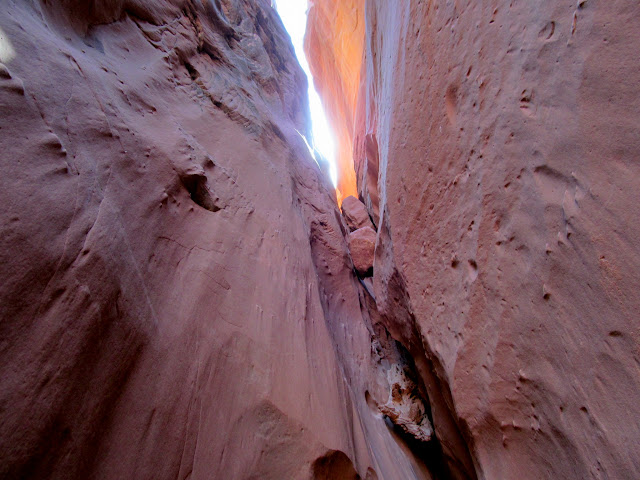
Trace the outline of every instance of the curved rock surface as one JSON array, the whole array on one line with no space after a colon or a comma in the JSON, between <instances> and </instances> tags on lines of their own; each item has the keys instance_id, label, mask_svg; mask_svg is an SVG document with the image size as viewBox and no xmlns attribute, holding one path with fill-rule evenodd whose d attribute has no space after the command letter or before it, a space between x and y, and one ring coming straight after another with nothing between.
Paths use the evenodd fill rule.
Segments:
<instances>
[{"instance_id":1,"label":"curved rock surface","mask_svg":"<svg viewBox=\"0 0 640 480\"><path fill-rule=\"evenodd\" d=\"M343 224L332 187L312 159L302 137L308 130L306 83L281 22L267 0L42 1L7 0L0 3L0 155L3 171L1 182L0 293L0 478L222 479L411 478L423 465L396 437L375 405L389 402L388 370L412 371L390 337L380 337L373 356L372 338L382 331L359 305L370 300L352 273Z\"/></svg>"},{"instance_id":2,"label":"curved rock surface","mask_svg":"<svg viewBox=\"0 0 640 480\"><path fill-rule=\"evenodd\" d=\"M637 6L627 1L430 2L370 0L361 14L366 23L365 61L352 136L358 190L378 228L372 313L408 351L428 392L435 434L441 443L448 474L458 478L515 479L566 478L640 478L640 336L640 233L638 192L640 181L640 72L637 53L640 49L640 17ZM323 96L339 93L345 80L319 75ZM325 64L310 50L309 60L320 71ZM335 2L315 0L315 9L330 8Z\"/></svg>"}]
</instances>

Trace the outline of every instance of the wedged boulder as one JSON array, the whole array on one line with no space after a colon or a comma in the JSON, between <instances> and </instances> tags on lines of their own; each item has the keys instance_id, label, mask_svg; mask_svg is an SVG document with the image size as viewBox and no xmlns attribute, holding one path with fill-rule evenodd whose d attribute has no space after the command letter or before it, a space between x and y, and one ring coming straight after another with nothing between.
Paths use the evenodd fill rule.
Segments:
<instances>
[{"instance_id":1,"label":"wedged boulder","mask_svg":"<svg viewBox=\"0 0 640 480\"><path fill-rule=\"evenodd\" d=\"M348 236L348 242L350 251L354 266L359 274L365 276L370 276L373 266L376 238L376 232L370 227L366 226L351 232Z\"/></svg>"},{"instance_id":2,"label":"wedged boulder","mask_svg":"<svg viewBox=\"0 0 640 480\"><path fill-rule=\"evenodd\" d=\"M351 232L364 227L374 228L365 206L359 199L353 196L348 196L343 200L342 209L343 216Z\"/></svg>"}]
</instances>

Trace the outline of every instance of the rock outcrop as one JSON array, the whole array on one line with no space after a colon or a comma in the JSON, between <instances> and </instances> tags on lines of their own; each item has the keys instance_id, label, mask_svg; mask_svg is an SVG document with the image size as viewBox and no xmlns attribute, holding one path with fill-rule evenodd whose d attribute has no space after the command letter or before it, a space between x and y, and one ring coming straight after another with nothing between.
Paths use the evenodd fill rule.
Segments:
<instances>
[{"instance_id":1,"label":"rock outcrop","mask_svg":"<svg viewBox=\"0 0 640 480\"><path fill-rule=\"evenodd\" d=\"M639 426L640 398L638 315L640 308L640 254L637 192L640 118L640 75L634 55L640 47L640 18L628 2L494 2L489 6L474 2L389 2L372 0L360 14L366 20L365 59L352 139L359 194L379 228L374 271L374 301L369 305L394 338L408 350L427 388L435 435L441 444L448 473L458 478L637 478L640 474ZM335 91L331 76L317 77L324 95ZM310 50L309 61L321 64Z\"/></svg>"},{"instance_id":2,"label":"rock outcrop","mask_svg":"<svg viewBox=\"0 0 640 480\"><path fill-rule=\"evenodd\" d=\"M415 372L398 345L360 307L371 300L352 271L343 224L332 187L313 160L302 137L309 129L305 81L281 22L267 0L175 0L67 1L7 0L0 3L0 155L3 171L0 190L2 204L0 308L0 478L233 479L411 478L422 462L396 439L376 405L389 404L389 371Z\"/></svg>"},{"instance_id":3,"label":"rock outcrop","mask_svg":"<svg viewBox=\"0 0 640 480\"><path fill-rule=\"evenodd\" d=\"M344 115L343 124L354 122L344 149L352 142L358 191L378 228L373 291L366 304L374 323L400 343L424 384L438 451L421 451L425 459L442 455L438 477L501 479L577 478L640 478L640 373L639 325L640 299L640 233L638 191L640 180L640 71L636 55L640 48L640 17L637 6L627 1L430 2L370 0L357 16L365 21L365 52L356 111L336 107L332 115ZM351 78L337 66L330 73L316 47L307 50L323 96L338 95ZM345 34L334 26L339 14L328 20L309 15L309 34L321 29L329 47ZM314 0L315 11L335 12L333 0ZM325 105L337 104L341 98L324 98Z\"/></svg>"}]
</instances>

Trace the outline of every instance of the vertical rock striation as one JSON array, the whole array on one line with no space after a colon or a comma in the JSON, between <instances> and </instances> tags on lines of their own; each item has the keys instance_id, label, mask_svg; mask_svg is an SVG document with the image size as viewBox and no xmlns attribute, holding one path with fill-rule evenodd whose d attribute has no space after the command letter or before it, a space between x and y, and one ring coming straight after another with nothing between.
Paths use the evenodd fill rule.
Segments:
<instances>
[{"instance_id":1,"label":"vertical rock striation","mask_svg":"<svg viewBox=\"0 0 640 480\"><path fill-rule=\"evenodd\" d=\"M639 478L640 407L639 332L640 292L640 233L638 191L640 180L640 73L637 53L640 48L640 17L637 5L625 0L565 2L438 2L370 0L358 15L366 21L364 64L351 139L359 194L378 228L370 313L404 347L426 390L435 436L441 447L442 476L458 478ZM338 93L344 80L321 74L317 77L323 96ZM324 70L324 59L311 49L308 57L316 72ZM315 9L331 8L334 2L315 0ZM309 32L314 32L316 17L309 16Z\"/></svg>"}]
</instances>

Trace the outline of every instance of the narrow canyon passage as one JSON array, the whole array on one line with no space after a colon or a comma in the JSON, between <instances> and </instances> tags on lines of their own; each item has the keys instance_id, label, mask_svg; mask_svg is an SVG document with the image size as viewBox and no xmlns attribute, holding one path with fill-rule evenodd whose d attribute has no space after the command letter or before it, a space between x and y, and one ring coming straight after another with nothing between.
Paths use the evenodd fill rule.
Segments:
<instances>
[{"instance_id":1,"label":"narrow canyon passage","mask_svg":"<svg viewBox=\"0 0 640 480\"><path fill-rule=\"evenodd\" d=\"M0 242L0 478L15 479L541 479L640 479L639 224L640 90L640 9L629 0L534 1L310 0L304 47L315 84L336 134L337 190L314 151L307 81L277 10L271 0L6 0L0 3L0 143L2 216Z\"/></svg>"},{"instance_id":2,"label":"narrow canyon passage","mask_svg":"<svg viewBox=\"0 0 640 480\"><path fill-rule=\"evenodd\" d=\"M638 335L640 296L637 183L640 136L638 48L639 6L624 1L534 2L465 2L354 0L340 2L312 1L305 47L317 87L337 124L342 144L354 169L357 195L378 228L371 290L382 326L409 352L430 405L434 436L441 442L447 476L491 478L637 478L640 472L637 398L640 391Z\"/></svg>"}]
</instances>

